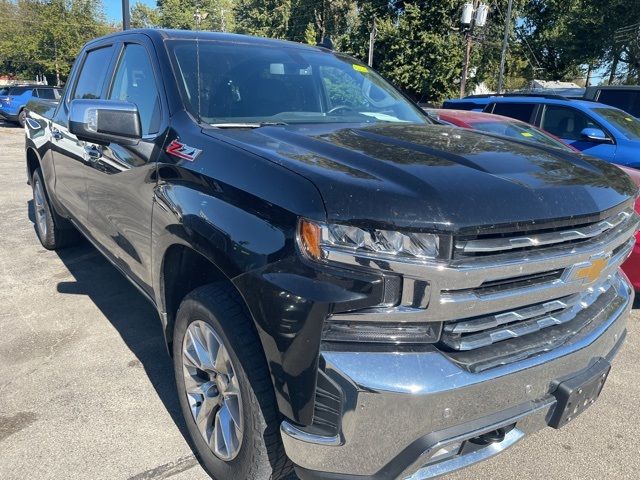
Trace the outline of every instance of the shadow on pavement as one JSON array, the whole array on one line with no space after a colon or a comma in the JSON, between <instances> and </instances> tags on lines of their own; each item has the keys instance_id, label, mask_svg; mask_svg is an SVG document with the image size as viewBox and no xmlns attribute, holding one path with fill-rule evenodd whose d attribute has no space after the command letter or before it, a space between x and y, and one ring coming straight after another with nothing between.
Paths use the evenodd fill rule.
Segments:
<instances>
[{"instance_id":1,"label":"shadow on pavement","mask_svg":"<svg viewBox=\"0 0 640 480\"><path fill-rule=\"evenodd\" d=\"M58 293L64 294L88 296L117 331L137 360L128 363L128 367L142 366L157 394L197 460L204 467L192 443L182 415L176 390L172 361L166 350L160 319L155 309L118 270L105 259L88 241L83 239L79 245L55 252L75 279L71 281L60 281L57 286ZM35 234L35 217L32 200L28 200L28 216L33 225ZM293 473L284 480L298 480L297 476Z\"/></svg>"},{"instance_id":2,"label":"shadow on pavement","mask_svg":"<svg viewBox=\"0 0 640 480\"><path fill-rule=\"evenodd\" d=\"M88 296L117 331L136 359L122 368L142 366L158 396L195 455L182 415L176 391L172 361L166 350L160 321L155 309L118 270L114 267L86 240L82 240L77 246L55 252L75 279L71 281L60 281L57 285L57 289L61 294L80 295ZM33 203L31 199L28 203L28 213L30 220L34 220Z\"/></svg>"},{"instance_id":3,"label":"shadow on pavement","mask_svg":"<svg viewBox=\"0 0 640 480\"><path fill-rule=\"evenodd\" d=\"M2 119L0 119L0 128L13 129L20 129L23 127L21 127L17 124L12 123Z\"/></svg>"}]
</instances>

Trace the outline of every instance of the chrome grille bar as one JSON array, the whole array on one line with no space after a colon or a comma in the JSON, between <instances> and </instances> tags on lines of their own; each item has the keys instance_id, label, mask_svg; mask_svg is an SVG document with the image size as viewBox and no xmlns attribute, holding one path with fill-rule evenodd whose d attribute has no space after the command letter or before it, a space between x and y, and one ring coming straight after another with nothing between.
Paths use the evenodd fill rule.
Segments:
<instances>
[{"instance_id":1,"label":"chrome grille bar","mask_svg":"<svg viewBox=\"0 0 640 480\"><path fill-rule=\"evenodd\" d=\"M479 239L463 241L457 241L455 244L456 249L461 252L466 254L471 253L493 253L502 252L515 249L531 247L537 247L561 243L578 240L584 240L598 236L619 225L633 215L633 211L631 209L622 211L615 215L599 222L582 227L559 231L507 238Z\"/></svg>"},{"instance_id":2,"label":"chrome grille bar","mask_svg":"<svg viewBox=\"0 0 640 480\"><path fill-rule=\"evenodd\" d=\"M501 328L500 327L466 335L453 335L449 333L442 336L441 341L450 348L457 350L471 350L491 345L497 342L530 334L551 326L564 324L574 319L578 312L591 306L602 294L607 292L612 287L612 283L608 280L602 284L591 288L580 298L575 298L572 304L565 308L551 314L547 314L510 324ZM523 311L513 311L504 313L512 318L517 318ZM481 324L483 319L478 319ZM525 307L525 311L530 310Z\"/></svg>"},{"instance_id":3,"label":"chrome grille bar","mask_svg":"<svg viewBox=\"0 0 640 480\"><path fill-rule=\"evenodd\" d=\"M446 333L457 334L472 333L486 330L510 323L519 322L532 318L537 317L571 307L578 302L580 295L575 294L563 298L527 307L513 311L457 322L448 323L444 329Z\"/></svg>"}]
</instances>

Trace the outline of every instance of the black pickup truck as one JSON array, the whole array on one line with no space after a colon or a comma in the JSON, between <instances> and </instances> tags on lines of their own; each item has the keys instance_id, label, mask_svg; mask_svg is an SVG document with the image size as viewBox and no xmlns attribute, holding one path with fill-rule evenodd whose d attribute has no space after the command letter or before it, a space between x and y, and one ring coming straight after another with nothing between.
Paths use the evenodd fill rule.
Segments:
<instances>
[{"instance_id":1,"label":"black pickup truck","mask_svg":"<svg viewBox=\"0 0 640 480\"><path fill-rule=\"evenodd\" d=\"M431 123L417 107L363 63L325 48L229 34L134 29L87 43L77 59L59 105L32 104L27 120L26 165L33 190L37 235L48 250L71 245L81 231L157 308L174 362L177 387L185 421L202 464L215 479L278 479L295 470L300 479L429 479L491 457L544 426L562 427L596 400L623 339L634 294L619 267L633 247L638 220L633 208L637 187L614 166L573 153Z\"/></svg>"}]
</instances>

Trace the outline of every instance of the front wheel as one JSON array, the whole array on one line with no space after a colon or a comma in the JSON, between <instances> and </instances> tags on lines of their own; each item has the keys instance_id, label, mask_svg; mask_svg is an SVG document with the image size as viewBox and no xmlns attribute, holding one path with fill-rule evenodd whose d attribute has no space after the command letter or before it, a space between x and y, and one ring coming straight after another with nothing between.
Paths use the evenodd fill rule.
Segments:
<instances>
[{"instance_id":1,"label":"front wheel","mask_svg":"<svg viewBox=\"0 0 640 480\"><path fill-rule=\"evenodd\" d=\"M213 478L220 480L230 479L259 480L280 479L291 472L291 465L284 452L279 432L279 418L269 374L257 335L232 286L213 284L199 288L187 296L178 309L174 333L173 352L175 373L180 404L189 431L202 463Z\"/></svg>"}]
</instances>

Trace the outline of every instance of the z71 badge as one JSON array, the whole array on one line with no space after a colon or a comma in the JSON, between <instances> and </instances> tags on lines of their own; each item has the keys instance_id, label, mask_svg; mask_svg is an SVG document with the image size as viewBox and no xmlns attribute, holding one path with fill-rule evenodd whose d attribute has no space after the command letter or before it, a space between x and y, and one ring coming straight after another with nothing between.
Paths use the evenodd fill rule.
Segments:
<instances>
[{"instance_id":1,"label":"z71 badge","mask_svg":"<svg viewBox=\"0 0 640 480\"><path fill-rule=\"evenodd\" d=\"M166 152L179 158L190 161L194 161L201 152L201 150L189 146L178 141L174 139L166 148Z\"/></svg>"}]
</instances>

